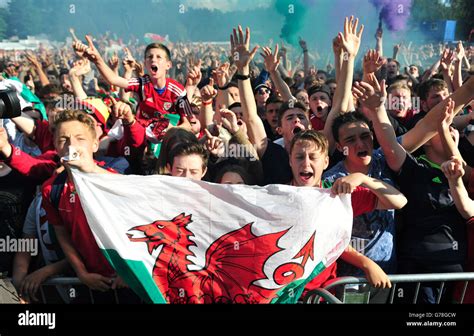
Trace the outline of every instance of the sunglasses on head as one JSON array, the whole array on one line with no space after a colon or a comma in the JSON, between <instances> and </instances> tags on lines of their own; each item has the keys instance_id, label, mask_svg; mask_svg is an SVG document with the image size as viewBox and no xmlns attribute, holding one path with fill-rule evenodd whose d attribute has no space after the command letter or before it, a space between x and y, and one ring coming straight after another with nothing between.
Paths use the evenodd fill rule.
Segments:
<instances>
[{"instance_id":1,"label":"sunglasses on head","mask_svg":"<svg viewBox=\"0 0 474 336\"><path fill-rule=\"evenodd\" d=\"M266 94L270 94L271 91L267 89L259 89L258 92L258 94L262 95L266 93Z\"/></svg>"}]
</instances>

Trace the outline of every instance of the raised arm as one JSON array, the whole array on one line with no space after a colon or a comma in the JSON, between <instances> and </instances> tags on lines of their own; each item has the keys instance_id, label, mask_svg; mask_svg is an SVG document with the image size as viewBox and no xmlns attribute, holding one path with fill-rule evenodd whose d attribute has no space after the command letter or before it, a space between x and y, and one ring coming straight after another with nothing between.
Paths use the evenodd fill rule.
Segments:
<instances>
[{"instance_id":1,"label":"raised arm","mask_svg":"<svg viewBox=\"0 0 474 336\"><path fill-rule=\"evenodd\" d=\"M446 107L448 103L448 99L445 100L436 105L433 109L429 111L427 115L416 124L416 126L404 135L402 141L402 145L409 154L413 152L437 134L439 122L445 112ZM454 113L458 114L467 103L474 99L474 76L471 77L463 86L449 96L454 102Z\"/></svg>"},{"instance_id":2,"label":"raised arm","mask_svg":"<svg viewBox=\"0 0 474 336\"><path fill-rule=\"evenodd\" d=\"M91 36L87 35L86 39L88 43L88 46L79 41L73 42L73 46L76 51L83 53L84 57L88 58L91 62L95 64L101 74L109 84L122 88L128 88L128 80L121 77L112 70L103 59L98 51L94 45L93 41Z\"/></svg>"},{"instance_id":3,"label":"raised arm","mask_svg":"<svg viewBox=\"0 0 474 336\"><path fill-rule=\"evenodd\" d=\"M453 83L452 78L450 72L450 68L455 58L455 54L453 50L447 49L445 49L442 54L440 61L440 66L444 81L447 83L449 92L452 93L453 91Z\"/></svg>"},{"instance_id":4,"label":"raised arm","mask_svg":"<svg viewBox=\"0 0 474 336\"><path fill-rule=\"evenodd\" d=\"M348 112L354 109L352 99L352 86L354 66L354 61L360 46L361 37L365 26L361 25L359 32L357 32L358 20L351 17L350 21L346 16L344 26L344 34L340 32L336 38L334 49L336 61L340 54L343 54L341 70L338 81L336 91L334 95L331 110L327 118L323 132L328 139L329 143L329 150L331 154L336 146L332 132L332 125L333 121L338 115L340 113Z\"/></svg>"},{"instance_id":5,"label":"raised arm","mask_svg":"<svg viewBox=\"0 0 474 336\"><path fill-rule=\"evenodd\" d=\"M249 77L249 65L255 54L258 49L258 46L254 47L252 51L249 50L250 42L250 31L248 27L246 29L245 38L241 26L239 26L237 31L235 28L231 37L231 43L232 55L238 70L237 72L238 76L242 76L238 81L238 85L241 97L241 101L244 119L248 127L248 133L250 140L256 147L259 157L262 157L266 150L268 141L263 123L257 112L257 108Z\"/></svg>"},{"instance_id":6,"label":"raised arm","mask_svg":"<svg viewBox=\"0 0 474 336\"><path fill-rule=\"evenodd\" d=\"M458 157L453 157L448 161L444 162L441 166L441 168L448 180L450 189L451 196L453 197L455 205L459 212L463 218L468 219L474 216L474 201L470 198L462 180L462 176L464 175L463 164L462 159Z\"/></svg>"},{"instance_id":7,"label":"raised arm","mask_svg":"<svg viewBox=\"0 0 474 336\"><path fill-rule=\"evenodd\" d=\"M461 87L462 85L462 64L465 57L465 51L463 46L462 41L459 41L457 45L454 62L455 68L453 78L453 90L455 91Z\"/></svg>"},{"instance_id":8,"label":"raised arm","mask_svg":"<svg viewBox=\"0 0 474 336\"><path fill-rule=\"evenodd\" d=\"M27 59L35 69L39 77L42 86L46 86L46 85L50 84L50 82L43 69L41 64L33 53L28 51L24 54Z\"/></svg>"},{"instance_id":9,"label":"raised arm","mask_svg":"<svg viewBox=\"0 0 474 336\"><path fill-rule=\"evenodd\" d=\"M87 98L87 95L83 88L82 83L80 77L91 71L90 63L87 59L83 59L76 62L73 67L69 72L71 84L73 90L74 96L80 100L83 100Z\"/></svg>"},{"instance_id":10,"label":"raised arm","mask_svg":"<svg viewBox=\"0 0 474 336\"><path fill-rule=\"evenodd\" d=\"M275 50L272 54L270 47L263 47L262 50L263 52L259 54L264 58L264 62L266 70L270 73L270 76L276 88L281 95L284 101L288 101L292 99L295 99L291 93L290 89L286 83L282 78L277 68L280 66L280 60L278 55L279 47L276 43Z\"/></svg>"},{"instance_id":11,"label":"raised arm","mask_svg":"<svg viewBox=\"0 0 474 336\"><path fill-rule=\"evenodd\" d=\"M368 83L363 82L355 84L354 90L354 94L359 100L362 106L364 112L372 122L375 134L380 145L384 152L386 160L388 165L393 171L398 172L401 168L406 158L406 151L397 141L395 132L386 112L385 105L387 94L385 87L385 80L381 80L380 84L373 73L368 76Z\"/></svg>"},{"instance_id":12,"label":"raised arm","mask_svg":"<svg viewBox=\"0 0 474 336\"><path fill-rule=\"evenodd\" d=\"M305 77L308 76L309 76L309 60L308 49L306 41L300 38L299 40L299 44L302 49L303 53L303 60Z\"/></svg>"}]
</instances>

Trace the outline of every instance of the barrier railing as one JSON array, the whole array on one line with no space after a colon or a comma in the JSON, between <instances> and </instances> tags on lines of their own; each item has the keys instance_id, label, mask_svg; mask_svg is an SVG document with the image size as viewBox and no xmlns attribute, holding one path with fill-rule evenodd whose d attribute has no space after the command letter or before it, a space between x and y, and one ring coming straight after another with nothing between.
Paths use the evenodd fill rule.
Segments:
<instances>
[{"instance_id":1,"label":"barrier railing","mask_svg":"<svg viewBox=\"0 0 474 336\"><path fill-rule=\"evenodd\" d=\"M464 283L458 304L463 304L467 288L470 281L474 281L474 272L460 272L458 273L442 273L420 274L411 274L389 275L388 276L392 284L389 296L389 304L393 304L398 283L416 283L415 291L412 303L417 303L420 288L422 283L440 282L439 293L436 298L436 303L439 304L442 297L446 282L451 282L460 281ZM368 281L365 277L342 277L331 280L325 287L310 291L306 295L302 300L303 303L320 303L321 299L323 299L328 303L344 303L328 290L334 289L339 286L368 284ZM368 304L368 297L366 297L367 301Z\"/></svg>"}]
</instances>

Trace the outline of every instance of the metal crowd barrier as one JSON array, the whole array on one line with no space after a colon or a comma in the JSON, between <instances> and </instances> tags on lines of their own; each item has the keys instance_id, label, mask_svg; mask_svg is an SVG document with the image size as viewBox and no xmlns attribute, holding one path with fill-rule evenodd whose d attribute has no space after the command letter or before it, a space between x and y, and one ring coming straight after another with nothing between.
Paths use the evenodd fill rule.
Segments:
<instances>
[{"instance_id":1,"label":"metal crowd barrier","mask_svg":"<svg viewBox=\"0 0 474 336\"><path fill-rule=\"evenodd\" d=\"M388 275L392 285L389 295L389 304L393 304L397 285L401 283L416 283L415 291L412 303L417 303L421 283L436 282L440 282L439 293L436 299L436 303L440 303L446 282L462 281L464 283L459 302L458 303L462 304L464 300L467 288L470 281L474 281L474 272L462 272L458 273L443 273L421 274ZM331 280L325 287L309 291L300 302L307 304L319 304L323 299L325 303L333 304L341 304L348 303L341 300L329 291L335 289L340 286L369 284L367 278L347 276L349 277L342 277ZM50 287L61 288L65 291L76 290L80 289L82 292L87 291L90 301L86 302L93 304L97 302L93 291L83 284L78 278L64 277L47 279L40 287L40 293L41 303L46 304L50 303L45 292L45 288ZM108 292L113 292L114 303L118 304L122 303L116 290L111 290Z\"/></svg>"},{"instance_id":2,"label":"metal crowd barrier","mask_svg":"<svg viewBox=\"0 0 474 336\"><path fill-rule=\"evenodd\" d=\"M442 297L446 282L463 281L464 283L460 299L458 303L463 304L468 284L470 281L474 281L474 272L460 272L458 273L442 273L418 274L388 275L392 285L389 296L389 304L393 304L396 290L399 283L416 283L415 291L412 303L417 303L417 301L421 283L434 282L440 282L439 293L436 299L436 303L439 304ZM340 277L332 280L323 288L319 288L308 292L302 300L302 303L311 304L319 304L323 298L329 304L338 304L345 303L338 298L328 290L335 289L339 286L368 284L367 278L346 276L348 277Z\"/></svg>"},{"instance_id":3,"label":"metal crowd barrier","mask_svg":"<svg viewBox=\"0 0 474 336\"><path fill-rule=\"evenodd\" d=\"M86 303L95 304L97 299L95 296L94 291L90 289L79 280L79 278L67 277L58 277L49 279L43 283L40 287L39 292L40 290L41 303L46 304L50 303L45 292L47 287L62 288L57 290L58 292L62 289L65 293L65 295L58 295L62 297L64 302L64 296L67 296L70 291L74 289L74 293L79 292L87 292L89 300L80 302L81 303ZM108 302L114 304L119 304L124 302L121 302L119 292L121 290L114 289L105 293L113 293L113 302ZM140 300L142 304L144 302Z\"/></svg>"}]
</instances>

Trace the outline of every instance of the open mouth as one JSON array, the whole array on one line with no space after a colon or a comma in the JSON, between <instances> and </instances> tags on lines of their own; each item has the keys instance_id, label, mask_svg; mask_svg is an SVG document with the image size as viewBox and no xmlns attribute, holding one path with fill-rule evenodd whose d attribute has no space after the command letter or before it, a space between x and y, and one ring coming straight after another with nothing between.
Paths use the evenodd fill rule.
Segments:
<instances>
[{"instance_id":1,"label":"open mouth","mask_svg":"<svg viewBox=\"0 0 474 336\"><path fill-rule=\"evenodd\" d=\"M318 112L322 112L323 110L324 109L320 106L319 106L316 108Z\"/></svg>"},{"instance_id":2,"label":"open mouth","mask_svg":"<svg viewBox=\"0 0 474 336\"><path fill-rule=\"evenodd\" d=\"M142 242L148 240L149 238L145 236L144 232L139 230L130 230L127 232L127 236L131 242Z\"/></svg>"},{"instance_id":3,"label":"open mouth","mask_svg":"<svg viewBox=\"0 0 474 336\"><path fill-rule=\"evenodd\" d=\"M303 131L304 130L300 127L298 126L293 129L293 134L295 135Z\"/></svg>"},{"instance_id":4,"label":"open mouth","mask_svg":"<svg viewBox=\"0 0 474 336\"><path fill-rule=\"evenodd\" d=\"M357 153L357 156L362 158L368 156L368 151L361 151Z\"/></svg>"},{"instance_id":5,"label":"open mouth","mask_svg":"<svg viewBox=\"0 0 474 336\"><path fill-rule=\"evenodd\" d=\"M152 65L151 68L152 72L155 73L158 71L158 67L156 65Z\"/></svg>"},{"instance_id":6,"label":"open mouth","mask_svg":"<svg viewBox=\"0 0 474 336\"><path fill-rule=\"evenodd\" d=\"M301 180L304 182L308 182L313 176L314 174L310 172L301 172L299 175Z\"/></svg>"}]
</instances>

